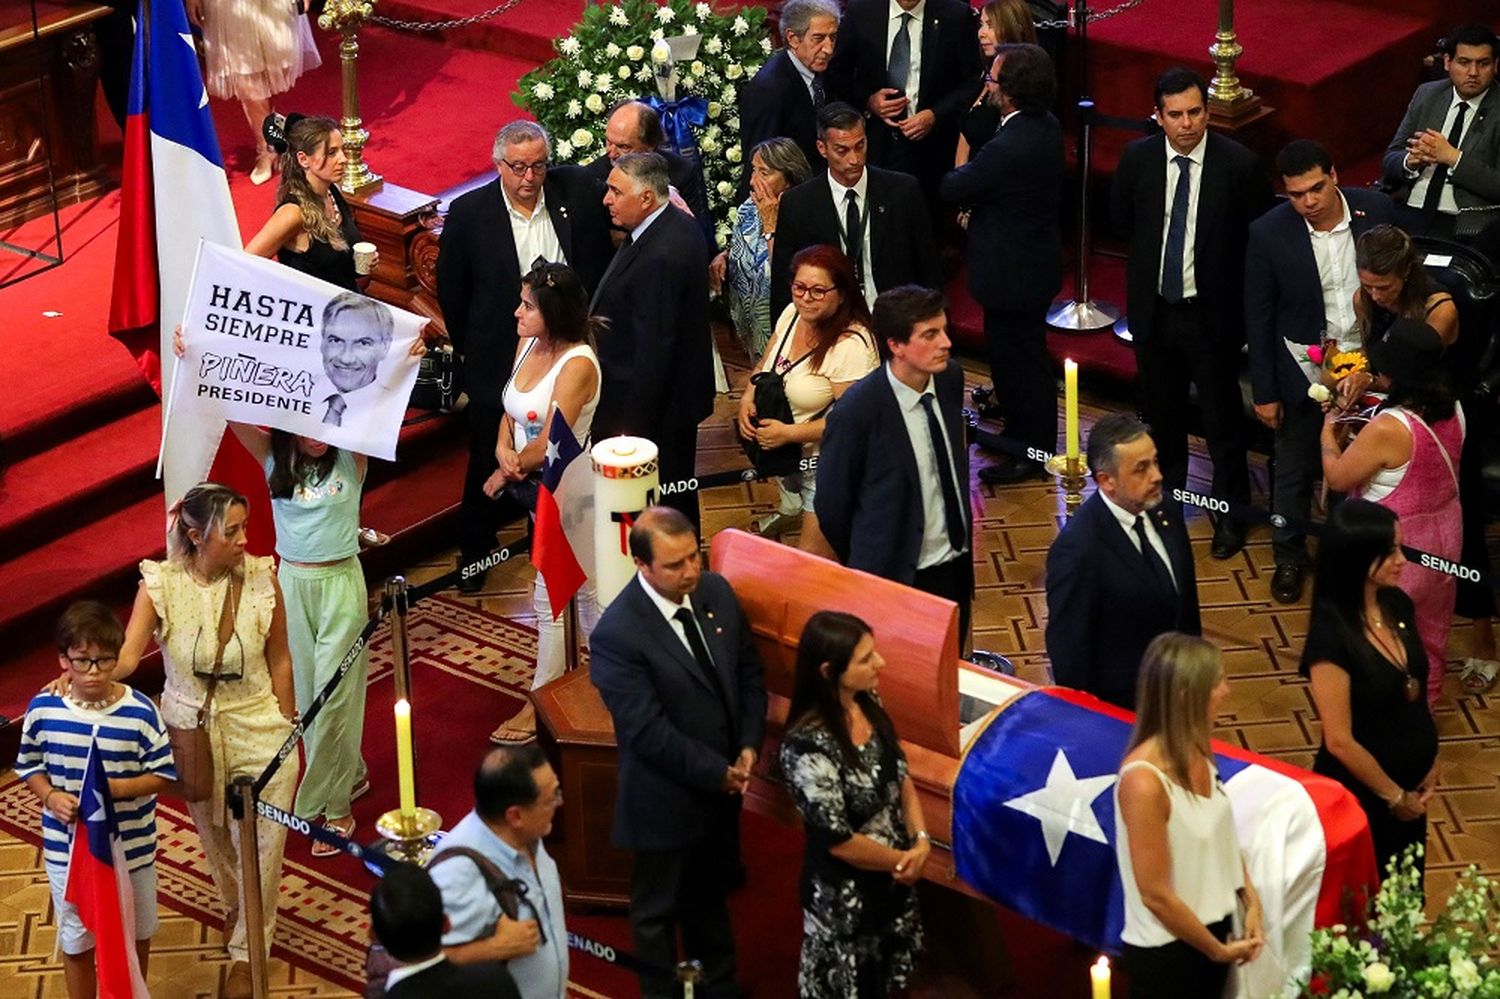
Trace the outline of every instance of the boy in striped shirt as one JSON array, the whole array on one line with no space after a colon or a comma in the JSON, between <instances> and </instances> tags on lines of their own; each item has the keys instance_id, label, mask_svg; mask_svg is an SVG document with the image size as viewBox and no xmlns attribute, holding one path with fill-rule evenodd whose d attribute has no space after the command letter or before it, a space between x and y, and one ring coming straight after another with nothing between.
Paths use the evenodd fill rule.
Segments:
<instances>
[{"instance_id":1,"label":"boy in striped shirt","mask_svg":"<svg viewBox=\"0 0 1500 999\"><path fill-rule=\"evenodd\" d=\"M134 894L135 925L134 932L142 977L146 974L150 940L157 927L155 856L157 843L155 819L156 796L176 779L167 732L156 707L148 697L112 679L125 632L112 612L100 602L86 601L73 604L60 618L55 632L60 667L68 682L66 694L41 693L31 700L23 721L20 749L15 769L41 803L44 858L57 918L57 931L69 999L92 999L96 991L93 935L82 926L76 907L64 900L68 860L90 740L97 738L109 785Z\"/></svg>"}]
</instances>

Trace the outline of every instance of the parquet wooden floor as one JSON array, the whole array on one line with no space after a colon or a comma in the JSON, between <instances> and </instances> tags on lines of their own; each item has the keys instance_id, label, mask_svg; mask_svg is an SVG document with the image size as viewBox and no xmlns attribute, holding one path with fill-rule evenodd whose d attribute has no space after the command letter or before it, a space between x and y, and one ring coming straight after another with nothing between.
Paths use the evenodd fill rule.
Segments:
<instances>
[{"instance_id":1,"label":"parquet wooden floor","mask_svg":"<svg viewBox=\"0 0 1500 999\"><path fill-rule=\"evenodd\" d=\"M1307 604L1285 608L1270 599L1269 582L1273 567L1268 528L1255 528L1244 551L1223 563L1208 557L1211 527L1203 514L1187 517L1195 550L1205 633L1224 650L1234 688L1216 727L1219 738L1301 765L1309 764L1318 742L1318 725L1306 686L1295 671L1308 621ZM981 483L971 480L971 497L976 506L976 579L974 646L1008 655L1024 680L1049 682L1043 635L1046 616L1044 580L1045 553L1063 518L1062 497L1052 482L995 488ZM1455 670L1469 641L1466 626L1454 629L1444 695L1436 710L1441 737L1441 789L1430 814L1428 895L1434 906L1444 899L1457 873L1471 862L1492 876L1500 876L1500 697L1463 695ZM44 998L65 994L50 955L55 931L38 848L0 837L0 995ZM214 931L164 908L152 964L153 993L165 996L213 996L224 967ZM775 507L775 486L751 482L710 489L701 496L705 534L732 527L744 528ZM517 559L491 570L486 590L472 598L491 612L532 623L530 563ZM744 461L729 425L739 398L738 392L720 399L714 418L700 430L699 473L743 466ZM273 963L274 996L348 995L341 988L279 961ZM449 550L411 567L407 576L414 585L451 569L455 553ZM743 386L746 370L742 355L722 336L720 341L733 385ZM1206 454L1195 439L1189 485L1208 490ZM1082 412L1085 425L1120 404L1084 394ZM1267 469L1259 458L1251 466L1255 502L1264 503ZM981 367L968 369L972 384L986 380ZM975 468L986 459L976 451Z\"/></svg>"}]
</instances>

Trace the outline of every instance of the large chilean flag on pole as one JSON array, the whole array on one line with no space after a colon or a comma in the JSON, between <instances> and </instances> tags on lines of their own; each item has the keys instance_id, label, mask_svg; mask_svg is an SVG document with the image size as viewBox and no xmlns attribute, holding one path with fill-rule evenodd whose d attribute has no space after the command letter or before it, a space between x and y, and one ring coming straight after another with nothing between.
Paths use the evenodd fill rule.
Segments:
<instances>
[{"instance_id":1,"label":"large chilean flag on pole","mask_svg":"<svg viewBox=\"0 0 1500 999\"><path fill-rule=\"evenodd\" d=\"M199 238L240 250L242 242L184 4L172 0L156 5L140 0L126 124L121 213L108 330L128 348L159 395L167 399L171 389L171 336L182 318ZM263 475L238 443L226 448L215 465L215 454L225 427L221 421L174 421L162 446L166 501L171 505L192 486L210 476L249 495L256 510L269 510ZM271 518L263 515L249 522L268 531ZM264 534L251 548L265 551Z\"/></svg>"},{"instance_id":2,"label":"large chilean flag on pole","mask_svg":"<svg viewBox=\"0 0 1500 999\"><path fill-rule=\"evenodd\" d=\"M145 999L149 996L139 966L134 937L134 896L97 740L90 742L67 867L64 899L76 906L83 925L94 935L99 999Z\"/></svg>"},{"instance_id":3,"label":"large chilean flag on pole","mask_svg":"<svg viewBox=\"0 0 1500 999\"><path fill-rule=\"evenodd\" d=\"M556 619L586 581L587 576L569 535L570 520L580 519L569 515L576 512L580 492L588 490L588 462L578 461L583 451L559 408L554 408L551 416L549 436L538 495L530 559L544 578L553 618Z\"/></svg>"}]
</instances>

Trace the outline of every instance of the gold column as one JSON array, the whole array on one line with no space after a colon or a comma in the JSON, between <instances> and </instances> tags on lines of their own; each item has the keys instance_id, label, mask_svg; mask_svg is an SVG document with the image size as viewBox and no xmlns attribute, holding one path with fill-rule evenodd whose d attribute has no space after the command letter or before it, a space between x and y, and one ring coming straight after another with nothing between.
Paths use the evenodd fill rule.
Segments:
<instances>
[{"instance_id":1,"label":"gold column","mask_svg":"<svg viewBox=\"0 0 1500 999\"><path fill-rule=\"evenodd\" d=\"M1235 64L1243 52L1234 29L1234 0L1220 0L1218 28L1214 43L1208 50L1216 66L1216 71L1209 87L1210 108L1215 114L1237 117L1258 108L1260 101L1248 88L1243 87L1235 72Z\"/></svg>"},{"instance_id":2,"label":"gold column","mask_svg":"<svg viewBox=\"0 0 1500 999\"><path fill-rule=\"evenodd\" d=\"M363 150L369 136L360 119L358 95L358 30L373 12L373 0L330 0L319 19L319 25L326 30L340 31L342 38L339 48L341 65L342 103L341 132L347 160L340 183L341 189L350 194L380 183L382 178L370 170L363 158Z\"/></svg>"}]
</instances>

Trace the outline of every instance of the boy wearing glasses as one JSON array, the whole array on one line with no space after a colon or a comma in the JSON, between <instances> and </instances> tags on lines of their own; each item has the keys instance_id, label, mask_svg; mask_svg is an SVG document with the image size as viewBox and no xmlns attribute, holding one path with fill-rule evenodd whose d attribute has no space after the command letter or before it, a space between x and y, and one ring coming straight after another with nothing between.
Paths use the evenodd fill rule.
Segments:
<instances>
[{"instance_id":1,"label":"boy wearing glasses","mask_svg":"<svg viewBox=\"0 0 1500 999\"><path fill-rule=\"evenodd\" d=\"M142 977L146 973L150 940L157 927L155 855L157 842L155 816L157 795L176 778L167 732L155 705L145 695L112 679L125 632L115 615L102 603L87 601L72 604L60 618L55 631L60 667L70 683L66 694L39 693L30 703L24 718L16 771L41 804L44 859L54 904L68 996L72 999L94 997L96 990L93 935L83 926L76 907L64 899L71 840L80 807L78 797L91 741L98 739L134 894L134 932Z\"/></svg>"}]
</instances>

